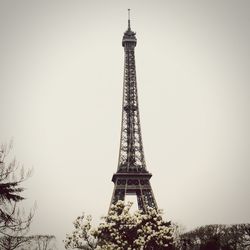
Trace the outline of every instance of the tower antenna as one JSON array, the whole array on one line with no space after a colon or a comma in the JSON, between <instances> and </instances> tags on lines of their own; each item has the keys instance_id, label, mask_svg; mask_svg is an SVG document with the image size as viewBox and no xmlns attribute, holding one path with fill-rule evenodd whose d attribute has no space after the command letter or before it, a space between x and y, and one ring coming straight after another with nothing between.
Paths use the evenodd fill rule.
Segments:
<instances>
[{"instance_id":1,"label":"tower antenna","mask_svg":"<svg viewBox=\"0 0 250 250\"><path fill-rule=\"evenodd\" d=\"M132 29L130 27L130 9L128 9L128 30Z\"/></svg>"}]
</instances>

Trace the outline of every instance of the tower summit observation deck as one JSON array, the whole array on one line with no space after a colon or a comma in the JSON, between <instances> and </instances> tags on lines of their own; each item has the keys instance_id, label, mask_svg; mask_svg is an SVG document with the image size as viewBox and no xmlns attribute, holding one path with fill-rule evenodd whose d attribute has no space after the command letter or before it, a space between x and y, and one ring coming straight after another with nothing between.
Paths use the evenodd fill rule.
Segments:
<instances>
[{"instance_id":1,"label":"tower summit observation deck","mask_svg":"<svg viewBox=\"0 0 250 250\"><path fill-rule=\"evenodd\" d=\"M137 44L136 33L131 30L130 19L130 8L128 11L128 27L123 36L122 43L124 50L125 59L124 66L123 95L122 113L121 132L119 156L117 172L113 176L112 180L114 183L114 189L111 201L111 204L115 204L119 200L124 200L126 195L136 195L139 209L145 212L147 211L148 207L157 208L157 206L149 180L153 176L147 171L144 154L141 131L139 111L136 75L135 58L135 48Z\"/></svg>"}]
</instances>

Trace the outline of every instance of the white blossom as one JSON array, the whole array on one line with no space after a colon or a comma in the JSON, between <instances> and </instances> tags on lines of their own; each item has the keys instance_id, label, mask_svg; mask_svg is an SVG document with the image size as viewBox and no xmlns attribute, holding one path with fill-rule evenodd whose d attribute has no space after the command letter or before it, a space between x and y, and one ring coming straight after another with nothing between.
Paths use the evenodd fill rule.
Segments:
<instances>
[{"instance_id":1,"label":"white blossom","mask_svg":"<svg viewBox=\"0 0 250 250\"><path fill-rule=\"evenodd\" d=\"M122 201L118 201L115 205L111 205L108 215L102 218L102 221L96 229L91 226L92 217L83 215L78 217L73 223L75 230L70 234L66 235L66 240L64 241L66 249L72 249L76 248L80 249L121 250L132 250L155 249L169 249L173 241L172 233L173 233L170 223L166 222L162 219L162 211L151 208L145 213L142 211L136 211L134 214L130 213L130 209L133 203L130 202L126 204Z\"/></svg>"}]
</instances>

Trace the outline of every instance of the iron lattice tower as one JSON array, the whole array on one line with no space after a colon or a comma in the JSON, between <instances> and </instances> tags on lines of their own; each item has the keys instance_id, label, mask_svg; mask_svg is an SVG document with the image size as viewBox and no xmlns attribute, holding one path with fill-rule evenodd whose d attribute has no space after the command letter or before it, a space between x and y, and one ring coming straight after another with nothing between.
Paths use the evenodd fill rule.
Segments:
<instances>
[{"instance_id":1,"label":"iron lattice tower","mask_svg":"<svg viewBox=\"0 0 250 250\"><path fill-rule=\"evenodd\" d=\"M114 189L112 197L111 204L115 204L119 200L124 200L127 194L132 194L137 196L138 208L146 213L148 207L157 208L157 206L149 180L153 175L147 171L146 166L143 148L139 112L137 88L135 58L135 47L137 43L136 33L131 30L130 23L130 15L128 18L128 28L123 35L122 44L124 48L125 57L124 70L123 96L122 115L121 134L118 166L117 171L113 176L112 180L114 183Z\"/></svg>"}]
</instances>

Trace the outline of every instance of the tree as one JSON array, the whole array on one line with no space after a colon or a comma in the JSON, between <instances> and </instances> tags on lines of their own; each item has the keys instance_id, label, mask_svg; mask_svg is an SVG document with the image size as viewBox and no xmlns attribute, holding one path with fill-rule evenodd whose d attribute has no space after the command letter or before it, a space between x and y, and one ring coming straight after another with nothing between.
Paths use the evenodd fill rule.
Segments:
<instances>
[{"instance_id":1,"label":"tree","mask_svg":"<svg viewBox=\"0 0 250 250\"><path fill-rule=\"evenodd\" d=\"M200 249L202 250L209 249L234 250L239 249L241 250L250 249L250 224L242 224L224 225L217 224L213 225L208 225L197 228L191 231L181 235L182 241L186 243L181 249Z\"/></svg>"},{"instance_id":2,"label":"tree","mask_svg":"<svg viewBox=\"0 0 250 250\"><path fill-rule=\"evenodd\" d=\"M183 244L184 244L186 243L182 241L182 236L186 230L185 226L181 225L183 224L176 223L172 223L173 233L174 249L182 249Z\"/></svg>"},{"instance_id":3,"label":"tree","mask_svg":"<svg viewBox=\"0 0 250 250\"><path fill-rule=\"evenodd\" d=\"M118 201L115 205L112 205L108 215L102 218L103 220L96 229L92 228L91 223L91 216L84 216L78 217L74 223L75 229L72 234L66 236L65 245L66 249L104 249L108 250L115 249L119 250L140 249L158 249L156 250L165 249L172 249L173 243L173 230L170 223L163 220L162 217L162 212L151 208L145 213L139 210L133 214L129 211L133 203L126 204L122 201Z\"/></svg>"},{"instance_id":4,"label":"tree","mask_svg":"<svg viewBox=\"0 0 250 250\"><path fill-rule=\"evenodd\" d=\"M80 249L89 250L96 249L97 247L97 238L93 235L94 229L91 224L92 219L93 218L89 215L86 216L83 212L82 216L78 216L76 220L73 223L74 227L74 231L70 234L66 234L66 240L64 241L66 250L67 249Z\"/></svg>"},{"instance_id":5,"label":"tree","mask_svg":"<svg viewBox=\"0 0 250 250\"><path fill-rule=\"evenodd\" d=\"M1 237L0 242L1 249L6 250L11 250L18 249L21 245L22 247L25 243L25 247L26 246L30 244L30 239L28 237L22 236L18 236L14 237L9 235L6 235Z\"/></svg>"},{"instance_id":6,"label":"tree","mask_svg":"<svg viewBox=\"0 0 250 250\"><path fill-rule=\"evenodd\" d=\"M25 242L27 242L27 238L23 236L27 235L34 213L35 207L26 215L24 210L20 210L16 204L25 198L21 195L23 188L19 185L28 178L31 174L30 170L26 171L17 163L15 159L8 161L8 154L12 148L12 144L7 145L2 145L0 152L0 245L1 249L11 250L16 248Z\"/></svg>"},{"instance_id":7,"label":"tree","mask_svg":"<svg viewBox=\"0 0 250 250\"><path fill-rule=\"evenodd\" d=\"M15 249L22 250L53 250L57 249L56 247L55 240L55 236L51 235L30 235L32 236L17 237L13 239L9 238L6 238L5 241L5 248L3 249L9 249L6 247L11 246L13 246L16 241L17 245L15 248ZM21 245L17 243L20 241L23 243Z\"/></svg>"},{"instance_id":8,"label":"tree","mask_svg":"<svg viewBox=\"0 0 250 250\"><path fill-rule=\"evenodd\" d=\"M35 235L30 237L32 243L33 242L34 242L37 250L52 250L54 249L54 245L52 245L53 241L55 240L55 236L51 235Z\"/></svg>"}]
</instances>

